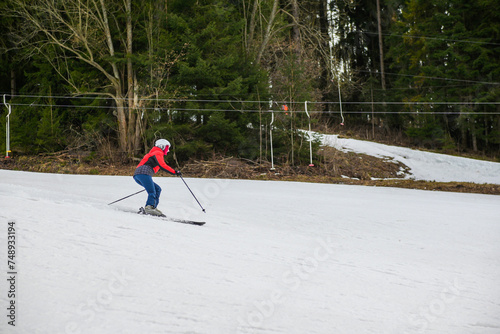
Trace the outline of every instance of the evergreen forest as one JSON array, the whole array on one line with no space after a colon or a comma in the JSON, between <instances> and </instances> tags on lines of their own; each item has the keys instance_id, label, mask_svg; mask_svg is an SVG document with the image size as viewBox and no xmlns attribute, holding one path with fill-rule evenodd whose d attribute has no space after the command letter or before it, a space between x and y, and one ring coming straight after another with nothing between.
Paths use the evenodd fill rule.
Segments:
<instances>
[{"instance_id":1,"label":"evergreen forest","mask_svg":"<svg viewBox=\"0 0 500 334\"><path fill-rule=\"evenodd\" d=\"M276 163L292 165L309 164L310 138L303 130L357 131L365 134L367 139L402 138L412 145L456 154L471 153L500 159L500 0L121 0L2 0L0 4L0 123L0 150L7 152L7 125L9 126L11 155L41 154L70 150L82 150L109 157L130 160L147 152L157 138L166 138L172 143L176 161L180 163L193 159L209 159L215 156L231 156L254 161L270 161L272 148ZM319 144L315 140L311 145L315 153Z\"/></svg>"}]
</instances>

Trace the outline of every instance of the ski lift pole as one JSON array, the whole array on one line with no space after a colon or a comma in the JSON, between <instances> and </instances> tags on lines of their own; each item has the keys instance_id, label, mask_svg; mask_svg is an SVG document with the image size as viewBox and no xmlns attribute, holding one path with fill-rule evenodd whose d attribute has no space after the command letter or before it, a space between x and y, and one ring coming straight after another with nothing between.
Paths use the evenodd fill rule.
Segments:
<instances>
[{"instance_id":1,"label":"ski lift pole","mask_svg":"<svg viewBox=\"0 0 500 334\"><path fill-rule=\"evenodd\" d=\"M274 114L271 110L272 114L272 119L270 125L270 146L271 158L271 162L272 166L271 167L271 171L273 171L275 170L274 166L273 151L272 133L273 127L274 118Z\"/></svg>"},{"instance_id":2,"label":"ski lift pole","mask_svg":"<svg viewBox=\"0 0 500 334\"><path fill-rule=\"evenodd\" d=\"M340 110L341 120L341 124L343 127L345 122L344 119L342 107L342 98L340 86L340 78L339 75L337 79L338 84L339 102Z\"/></svg>"},{"instance_id":3,"label":"ski lift pole","mask_svg":"<svg viewBox=\"0 0 500 334\"><path fill-rule=\"evenodd\" d=\"M309 166L312 167L314 166L312 159L312 139L311 122L311 118L309 112L308 114L307 103L309 101L305 101L305 111L309 119L309 134L308 132L309 137L310 155L310 162Z\"/></svg>"},{"instance_id":4,"label":"ski lift pole","mask_svg":"<svg viewBox=\"0 0 500 334\"><path fill-rule=\"evenodd\" d=\"M9 158L10 148L10 122L11 106L10 104L6 102L6 94L4 94L3 97L3 102L6 107L7 107L8 111L6 118L6 158Z\"/></svg>"}]
</instances>

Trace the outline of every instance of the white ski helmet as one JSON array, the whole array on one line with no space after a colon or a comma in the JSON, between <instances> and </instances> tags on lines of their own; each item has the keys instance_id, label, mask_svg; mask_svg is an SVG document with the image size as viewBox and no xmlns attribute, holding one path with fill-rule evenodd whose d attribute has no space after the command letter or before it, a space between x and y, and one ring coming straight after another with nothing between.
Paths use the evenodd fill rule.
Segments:
<instances>
[{"instance_id":1,"label":"white ski helmet","mask_svg":"<svg viewBox=\"0 0 500 334\"><path fill-rule=\"evenodd\" d=\"M168 152L171 145L169 141L165 139L159 139L155 142L155 146L158 147L163 150L165 154Z\"/></svg>"}]
</instances>

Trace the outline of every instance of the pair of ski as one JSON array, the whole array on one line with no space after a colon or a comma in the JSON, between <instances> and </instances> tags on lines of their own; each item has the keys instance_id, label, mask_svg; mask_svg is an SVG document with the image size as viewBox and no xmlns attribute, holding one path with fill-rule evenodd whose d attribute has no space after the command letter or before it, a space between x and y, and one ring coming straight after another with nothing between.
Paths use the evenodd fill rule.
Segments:
<instances>
[{"instance_id":1,"label":"pair of ski","mask_svg":"<svg viewBox=\"0 0 500 334\"><path fill-rule=\"evenodd\" d=\"M181 219L169 217L165 215L158 216L152 215L150 215L146 213L144 208L142 206L137 213L142 215L146 215L164 220L165 220L178 223L201 226L205 224L205 222L182 219Z\"/></svg>"}]
</instances>

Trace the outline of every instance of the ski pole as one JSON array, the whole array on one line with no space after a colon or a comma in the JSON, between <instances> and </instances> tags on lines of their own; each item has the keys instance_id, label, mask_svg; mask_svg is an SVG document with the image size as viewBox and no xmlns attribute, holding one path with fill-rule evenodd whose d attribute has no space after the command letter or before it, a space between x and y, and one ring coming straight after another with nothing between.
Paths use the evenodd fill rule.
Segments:
<instances>
[{"instance_id":1,"label":"ski pole","mask_svg":"<svg viewBox=\"0 0 500 334\"><path fill-rule=\"evenodd\" d=\"M146 190L147 189L143 189L143 190L137 192L122 198L117 200L110 203L107 204L110 205L123 200L130 197L140 193Z\"/></svg>"},{"instance_id":2,"label":"ski pole","mask_svg":"<svg viewBox=\"0 0 500 334\"><path fill-rule=\"evenodd\" d=\"M195 199L201 208L204 213L206 213L205 209L203 207L198 200L185 181L182 176L183 175L179 175L182 180Z\"/></svg>"}]
</instances>

